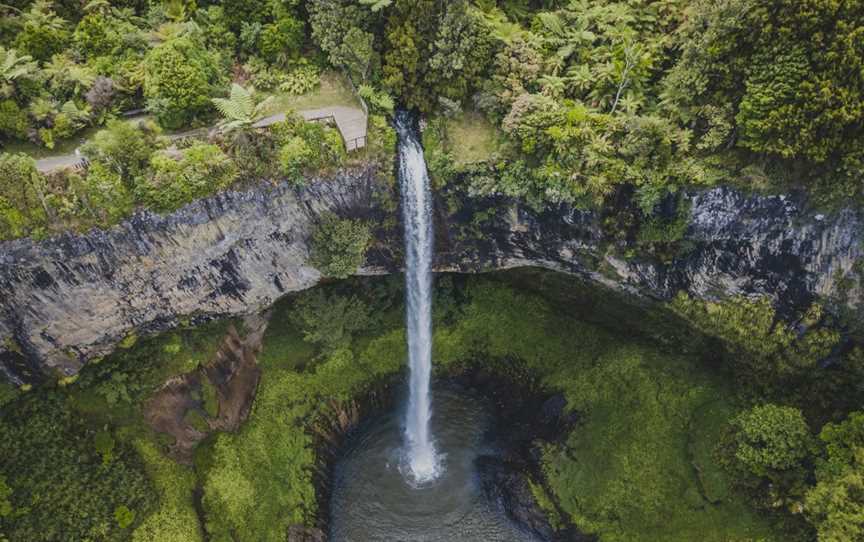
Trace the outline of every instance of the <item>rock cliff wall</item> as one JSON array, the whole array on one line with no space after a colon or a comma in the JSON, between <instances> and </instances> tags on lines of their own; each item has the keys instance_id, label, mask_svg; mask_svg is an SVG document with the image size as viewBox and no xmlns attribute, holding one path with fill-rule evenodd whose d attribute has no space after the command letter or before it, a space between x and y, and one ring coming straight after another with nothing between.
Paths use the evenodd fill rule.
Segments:
<instances>
[{"instance_id":1,"label":"rock cliff wall","mask_svg":"<svg viewBox=\"0 0 864 542\"><path fill-rule=\"evenodd\" d=\"M72 375L88 360L111 351L126 336L168 329L180 322L248 313L262 309L286 293L317 284L321 274L308 263L310 235L319 217L327 211L365 218L379 225L377 243L362 274L398 271L401 249L400 233L393 228L395 212L383 210L390 190L372 167L343 171L333 178L313 180L304 188L264 184L203 199L165 217L144 211L111 230L64 236L40 242L22 240L0 243L0 371L15 382L38 379L41 375ZM808 210L803 199L790 196L747 196L725 187L687 195L692 214L684 237L688 248L664 263L650 258L623 258L628 242L613 241L598 215L559 205L537 213L516 200L495 197L475 198L458 189L442 195L438 205L438 270L473 272L532 265L572 273L599 284L648 298L667 299L681 289L703 299L734 295L769 295L781 305L800 308L817 297L839 299L853 309L863 306L859 264L864 260L864 229L860 215L850 209L825 216Z\"/></svg>"}]
</instances>

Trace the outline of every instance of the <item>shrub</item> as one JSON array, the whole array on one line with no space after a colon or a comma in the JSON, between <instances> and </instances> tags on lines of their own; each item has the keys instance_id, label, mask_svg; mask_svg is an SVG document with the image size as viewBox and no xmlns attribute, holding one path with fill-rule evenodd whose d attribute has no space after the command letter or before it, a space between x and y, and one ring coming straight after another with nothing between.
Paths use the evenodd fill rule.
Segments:
<instances>
[{"instance_id":1,"label":"shrub","mask_svg":"<svg viewBox=\"0 0 864 542\"><path fill-rule=\"evenodd\" d=\"M85 182L86 196L92 211L107 225L116 223L130 214L134 205L133 197L122 180L120 174L107 168L102 162L95 162L89 167Z\"/></svg>"},{"instance_id":2,"label":"shrub","mask_svg":"<svg viewBox=\"0 0 864 542\"><path fill-rule=\"evenodd\" d=\"M282 15L273 23L264 25L258 38L258 48L262 56L270 62L284 64L298 54L305 38L303 22L286 15Z\"/></svg>"},{"instance_id":3,"label":"shrub","mask_svg":"<svg viewBox=\"0 0 864 542\"><path fill-rule=\"evenodd\" d=\"M291 181L298 184L302 183L302 176L303 170L313 165L316 157L313 150L303 138L299 136L295 136L290 138L281 146L279 154L279 161L281 168L281 172Z\"/></svg>"},{"instance_id":4,"label":"shrub","mask_svg":"<svg viewBox=\"0 0 864 542\"><path fill-rule=\"evenodd\" d=\"M48 212L46 201L46 178L36 170L35 160L23 154L0 154L0 239L8 239L33 234L39 234L47 224Z\"/></svg>"},{"instance_id":5,"label":"shrub","mask_svg":"<svg viewBox=\"0 0 864 542\"><path fill-rule=\"evenodd\" d=\"M337 278L346 278L364 263L366 251L372 242L372 234L369 224L359 220L343 219L332 213L327 213L322 218L312 236L312 249L311 262L326 276Z\"/></svg>"},{"instance_id":6,"label":"shrub","mask_svg":"<svg viewBox=\"0 0 864 542\"><path fill-rule=\"evenodd\" d=\"M320 83L318 71L314 66L302 66L293 70L280 79L283 81L278 85L281 91L296 95L302 95L316 88Z\"/></svg>"},{"instance_id":7,"label":"shrub","mask_svg":"<svg viewBox=\"0 0 864 542\"><path fill-rule=\"evenodd\" d=\"M808 518L816 527L820 542L842 542L864 538L864 412L851 413L846 421L838 424L829 423L821 430L820 439L825 445L826 454L816 470L817 484L806 494L806 507Z\"/></svg>"},{"instance_id":8,"label":"shrub","mask_svg":"<svg viewBox=\"0 0 864 542\"><path fill-rule=\"evenodd\" d=\"M210 98L213 89L219 82L219 63L217 57L192 38L184 36L172 39L161 44L150 51L145 60L146 75L144 85L145 96L148 101L148 107L157 117L162 125L173 128L184 126L196 118L212 110Z\"/></svg>"},{"instance_id":9,"label":"shrub","mask_svg":"<svg viewBox=\"0 0 864 542\"><path fill-rule=\"evenodd\" d=\"M371 328L374 322L371 307L361 299L353 295L349 296L336 294L328 295L324 290L317 288L300 295L289 314L290 319L303 333L304 340L321 348L325 354L350 345L351 339L355 333Z\"/></svg>"},{"instance_id":10,"label":"shrub","mask_svg":"<svg viewBox=\"0 0 864 542\"><path fill-rule=\"evenodd\" d=\"M214 145L197 142L190 147L178 153L170 153L162 152L154 154L151 160L152 174L138 184L137 191L142 201L152 208L162 211L170 211L194 200L230 186L237 179L238 173L236 165L220 148Z\"/></svg>"},{"instance_id":11,"label":"shrub","mask_svg":"<svg viewBox=\"0 0 864 542\"><path fill-rule=\"evenodd\" d=\"M124 505L120 505L114 509L114 517L117 522L118 526L122 529L126 529L134 523L135 517L135 513Z\"/></svg>"},{"instance_id":12,"label":"shrub","mask_svg":"<svg viewBox=\"0 0 864 542\"><path fill-rule=\"evenodd\" d=\"M94 445L95 435L78 413L69 410L65 394L48 390L41 390L16 403L13 410L5 408L0 423L0 471L6 475L8 486L12 489L16 511L10 518L0 518L0 529L11 540L116 540L124 539L113 513L119 505L147 514L154 508L157 498L138 456L130 447L119 442L113 447L112 460L108 463Z\"/></svg>"},{"instance_id":13,"label":"shrub","mask_svg":"<svg viewBox=\"0 0 864 542\"><path fill-rule=\"evenodd\" d=\"M160 132L158 126L151 122L132 123L121 120L113 120L108 123L105 129L101 130L89 141L82 148L83 153L93 162L101 163L108 169L118 174L127 186L133 186L135 178L143 174L149 163L151 156L160 145L158 137Z\"/></svg>"},{"instance_id":14,"label":"shrub","mask_svg":"<svg viewBox=\"0 0 864 542\"><path fill-rule=\"evenodd\" d=\"M731 424L734 429L734 439L735 443L734 456L749 472L759 477L775 478L778 473L799 469L813 451L813 439L803 415L799 409L770 404L754 407L741 413L732 420Z\"/></svg>"},{"instance_id":15,"label":"shrub","mask_svg":"<svg viewBox=\"0 0 864 542\"><path fill-rule=\"evenodd\" d=\"M26 136L26 132L28 125L28 120L26 111L22 110L14 100L9 99L0 101L0 137L10 139L24 139Z\"/></svg>"}]
</instances>

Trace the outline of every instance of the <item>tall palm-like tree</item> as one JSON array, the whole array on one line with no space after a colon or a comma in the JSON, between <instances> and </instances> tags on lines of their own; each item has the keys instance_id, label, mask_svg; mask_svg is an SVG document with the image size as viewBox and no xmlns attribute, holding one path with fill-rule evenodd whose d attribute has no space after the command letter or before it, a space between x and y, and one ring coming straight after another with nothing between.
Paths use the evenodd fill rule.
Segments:
<instances>
[{"instance_id":1,"label":"tall palm-like tree","mask_svg":"<svg viewBox=\"0 0 864 542\"><path fill-rule=\"evenodd\" d=\"M272 100L272 95L259 103L255 103L254 90L248 90L234 82L229 98L213 98L212 101L224 119L217 126L224 132L247 131L254 123L260 119Z\"/></svg>"},{"instance_id":2,"label":"tall palm-like tree","mask_svg":"<svg viewBox=\"0 0 864 542\"><path fill-rule=\"evenodd\" d=\"M35 72L37 65L29 55L19 55L15 49L6 49L0 45L0 97L10 97L14 91L14 81L18 79L26 77Z\"/></svg>"}]
</instances>

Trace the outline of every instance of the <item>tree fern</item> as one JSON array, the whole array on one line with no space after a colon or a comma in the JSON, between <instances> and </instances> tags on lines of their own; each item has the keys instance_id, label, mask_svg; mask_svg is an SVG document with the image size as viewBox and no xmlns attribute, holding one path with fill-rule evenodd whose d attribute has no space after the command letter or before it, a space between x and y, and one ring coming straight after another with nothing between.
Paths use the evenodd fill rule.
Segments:
<instances>
[{"instance_id":1,"label":"tree fern","mask_svg":"<svg viewBox=\"0 0 864 542\"><path fill-rule=\"evenodd\" d=\"M212 102L224 119L218 125L224 132L242 129L247 129L259 119L273 98L269 97L256 105L254 97L254 91L246 89L236 83L232 85L230 98L213 98Z\"/></svg>"}]
</instances>

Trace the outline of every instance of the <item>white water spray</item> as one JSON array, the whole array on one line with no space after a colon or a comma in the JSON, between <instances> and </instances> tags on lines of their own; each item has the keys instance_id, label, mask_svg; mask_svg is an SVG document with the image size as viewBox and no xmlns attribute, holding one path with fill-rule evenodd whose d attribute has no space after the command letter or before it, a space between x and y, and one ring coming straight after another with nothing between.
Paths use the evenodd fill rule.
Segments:
<instances>
[{"instance_id":1,"label":"white water spray","mask_svg":"<svg viewBox=\"0 0 864 542\"><path fill-rule=\"evenodd\" d=\"M408 473L415 483L421 484L433 480L439 472L439 462L430 433L431 404L430 391L432 343L431 298L433 245L432 208L430 185L422 148L413 129L411 116L401 111L396 117L396 127L399 134L399 178L401 187L406 258L406 320L410 373L409 399L406 413L405 428Z\"/></svg>"}]
</instances>

